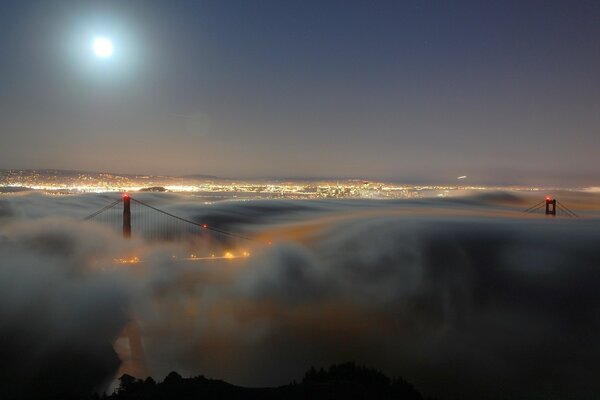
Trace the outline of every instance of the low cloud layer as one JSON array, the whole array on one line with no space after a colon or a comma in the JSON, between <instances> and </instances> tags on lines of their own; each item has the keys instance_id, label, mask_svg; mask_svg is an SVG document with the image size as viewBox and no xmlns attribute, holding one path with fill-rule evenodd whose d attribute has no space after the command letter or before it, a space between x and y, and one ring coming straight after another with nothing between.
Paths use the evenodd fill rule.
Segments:
<instances>
[{"instance_id":1,"label":"low cloud layer","mask_svg":"<svg viewBox=\"0 0 600 400\"><path fill-rule=\"evenodd\" d=\"M2 365L0 369L0 385L3 398L18 398L59 392L67 398L101 388L111 380L120 362L112 348L112 343L128 319L129 296L125 282L119 281L113 276L94 270L93 260L107 251L115 251L119 246L106 231L62 220L45 219L33 222L3 225L0 240L0 334L2 338L0 346Z\"/></svg>"},{"instance_id":2,"label":"low cloud layer","mask_svg":"<svg viewBox=\"0 0 600 400\"><path fill-rule=\"evenodd\" d=\"M141 329L147 371L158 379L174 369L185 375L203 374L246 385L278 385L298 378L311 365L320 366L350 360L380 368L390 375L401 375L425 393L445 399L562 398L585 399L598 392L596 360L600 355L596 338L600 332L600 251L597 246L600 225L595 217L575 219L525 217L519 212L530 200L513 194L499 193L461 199L394 202L270 202L226 202L207 205L193 198L147 195L145 201L168 207L171 212L256 237L261 243L222 243L220 251L231 245L247 248L254 256L245 260L186 263L173 261L172 256L186 251L175 244L151 244L135 239L126 243L116 234L90 223L44 218L45 214L64 208L62 215L81 199L21 195L5 199L1 245L0 331L10 339L2 349L10 366L2 376L16 382L35 379L55 361L64 377L89 362L98 367L86 377L90 386L100 386L112 378L120 366L111 345L131 319L137 321ZM146 262L128 267L115 267L110 260L124 254L139 254ZM580 204L590 204L597 200L585 195ZM106 200L93 197L93 207ZM82 359L66 362L71 353ZM261 244L266 238L275 242L270 246Z\"/></svg>"}]
</instances>

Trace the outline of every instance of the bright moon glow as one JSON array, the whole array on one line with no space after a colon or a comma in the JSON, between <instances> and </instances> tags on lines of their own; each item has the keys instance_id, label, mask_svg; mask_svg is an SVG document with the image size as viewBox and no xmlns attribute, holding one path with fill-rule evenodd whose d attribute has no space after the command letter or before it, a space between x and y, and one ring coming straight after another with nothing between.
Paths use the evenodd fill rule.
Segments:
<instances>
[{"instance_id":1,"label":"bright moon glow","mask_svg":"<svg viewBox=\"0 0 600 400\"><path fill-rule=\"evenodd\" d=\"M112 56L113 52L113 46L112 42L108 39L103 37L96 37L93 42L92 47L94 53L97 57L104 58L108 58Z\"/></svg>"}]
</instances>

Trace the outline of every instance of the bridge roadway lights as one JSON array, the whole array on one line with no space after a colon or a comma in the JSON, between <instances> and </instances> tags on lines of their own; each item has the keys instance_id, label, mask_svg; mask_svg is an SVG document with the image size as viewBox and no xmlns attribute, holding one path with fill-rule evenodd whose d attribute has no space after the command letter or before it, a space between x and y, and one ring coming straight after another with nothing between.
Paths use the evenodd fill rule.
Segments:
<instances>
[{"instance_id":1,"label":"bridge roadway lights","mask_svg":"<svg viewBox=\"0 0 600 400\"><path fill-rule=\"evenodd\" d=\"M123 238L131 238L131 197L126 193L122 195L124 208L123 209Z\"/></svg>"}]
</instances>

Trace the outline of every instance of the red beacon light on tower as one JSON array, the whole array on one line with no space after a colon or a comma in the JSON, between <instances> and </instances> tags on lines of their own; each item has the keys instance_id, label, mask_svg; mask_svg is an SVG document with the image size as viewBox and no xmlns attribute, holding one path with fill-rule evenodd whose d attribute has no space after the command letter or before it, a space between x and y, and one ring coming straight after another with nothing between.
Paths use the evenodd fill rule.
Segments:
<instances>
[{"instance_id":1,"label":"red beacon light on tower","mask_svg":"<svg viewBox=\"0 0 600 400\"><path fill-rule=\"evenodd\" d=\"M123 193L122 196L123 199L129 199L129 197L130 197L128 193Z\"/></svg>"}]
</instances>

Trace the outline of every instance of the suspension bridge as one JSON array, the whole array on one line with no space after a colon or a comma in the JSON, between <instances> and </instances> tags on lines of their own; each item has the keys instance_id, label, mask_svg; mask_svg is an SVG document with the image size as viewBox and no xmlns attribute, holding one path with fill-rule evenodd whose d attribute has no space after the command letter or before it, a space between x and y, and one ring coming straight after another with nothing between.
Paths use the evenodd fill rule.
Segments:
<instances>
[{"instance_id":1,"label":"suspension bridge","mask_svg":"<svg viewBox=\"0 0 600 400\"><path fill-rule=\"evenodd\" d=\"M134 198L125 192L117 199L84 218L85 221L92 221L104 224L121 231L124 238L130 238L132 234L140 237L147 241L168 241L173 242L180 241L199 242L215 241L225 245L233 240L239 240L251 242L259 242L254 239L243 235L176 215ZM566 206L555 199L547 196L545 199L522 211L530 214L543 213L549 216L579 217Z\"/></svg>"},{"instance_id":2,"label":"suspension bridge","mask_svg":"<svg viewBox=\"0 0 600 400\"><path fill-rule=\"evenodd\" d=\"M239 242L253 243L262 243L260 241L238 233L232 232L179 216L158 208L124 193L120 197L93 213L82 219L86 221L91 221L102 224L122 233L123 238L139 237L148 242L168 242L185 243L192 252L189 257L183 258L183 260L196 261L222 259L232 259L250 256L249 251L240 251L236 252L229 250L218 254L214 252L214 248L227 248L238 247ZM137 256L114 260L118 263L134 264L142 261ZM198 253L203 251L207 254Z\"/></svg>"},{"instance_id":3,"label":"suspension bridge","mask_svg":"<svg viewBox=\"0 0 600 400\"><path fill-rule=\"evenodd\" d=\"M560 215L572 218L578 216L566 206L555 199L551 197L546 197L544 200L524 210L525 213L533 214L542 212L548 216L555 216Z\"/></svg>"},{"instance_id":4,"label":"suspension bridge","mask_svg":"<svg viewBox=\"0 0 600 400\"><path fill-rule=\"evenodd\" d=\"M84 218L85 221L92 221L106 225L121 232L123 237L127 239L134 235L148 242L175 242L185 244L190 251L190 256L182 259L193 261L225 259L232 259L249 256L250 252L238 249L245 246L239 246L240 242L248 242L262 243L260 241L238 233L229 231L201 222L195 221L170 213L124 193L117 199ZM571 218L579 216L565 205L553 198L547 198L522 211L529 214L543 214L554 217L563 216ZM131 264L142 262L137 256L115 259L116 263ZM215 249L231 249L236 247L239 251L227 250L219 252Z\"/></svg>"},{"instance_id":5,"label":"suspension bridge","mask_svg":"<svg viewBox=\"0 0 600 400\"><path fill-rule=\"evenodd\" d=\"M192 244L209 244L230 245L233 241L260 242L249 237L200 222L179 216L158 208L124 193L117 199L84 218L85 221L92 221L106 225L122 232L123 238L130 238L133 234L147 241L178 242L185 241ZM545 199L522 211L529 214L543 213L548 216L554 216L579 217L566 206L555 199L547 196Z\"/></svg>"}]
</instances>

